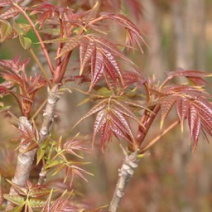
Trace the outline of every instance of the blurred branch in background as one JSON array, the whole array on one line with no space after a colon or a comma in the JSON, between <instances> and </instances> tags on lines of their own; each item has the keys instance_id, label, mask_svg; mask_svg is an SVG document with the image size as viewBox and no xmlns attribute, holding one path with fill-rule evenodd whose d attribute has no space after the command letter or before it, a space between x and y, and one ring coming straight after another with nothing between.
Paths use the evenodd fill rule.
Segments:
<instances>
[{"instance_id":1,"label":"blurred branch in background","mask_svg":"<svg viewBox=\"0 0 212 212\"><path fill-rule=\"evenodd\" d=\"M153 0L141 0L143 8L143 12L146 23L147 21L148 29L148 45L149 47L147 51L148 57L147 56L147 61L145 61L146 65L145 70L149 73L153 74L158 80L162 80L164 76L163 77L163 72L168 70L167 69L167 62L164 57L164 52L162 46L162 25L162 17L160 17L159 9ZM156 70L160 70L161 71L156 71Z\"/></svg>"}]
</instances>

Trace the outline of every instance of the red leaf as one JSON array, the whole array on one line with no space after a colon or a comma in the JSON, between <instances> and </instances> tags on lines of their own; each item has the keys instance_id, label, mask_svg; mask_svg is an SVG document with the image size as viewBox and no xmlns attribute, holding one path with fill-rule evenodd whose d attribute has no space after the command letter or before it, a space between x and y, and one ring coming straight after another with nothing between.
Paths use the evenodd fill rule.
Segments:
<instances>
[{"instance_id":1,"label":"red leaf","mask_svg":"<svg viewBox=\"0 0 212 212\"><path fill-rule=\"evenodd\" d=\"M11 0L1 0L0 5L0 7L3 7L12 5L13 1Z\"/></svg>"},{"instance_id":2,"label":"red leaf","mask_svg":"<svg viewBox=\"0 0 212 212\"><path fill-rule=\"evenodd\" d=\"M107 120L101 127L101 135L100 137L102 150L104 149L106 141L110 142L108 141L110 141L112 136L112 132L110 126L110 124Z\"/></svg>"},{"instance_id":3,"label":"red leaf","mask_svg":"<svg viewBox=\"0 0 212 212\"><path fill-rule=\"evenodd\" d=\"M84 39L83 39L80 45L80 62L81 66L80 71L80 75L82 74L85 64L88 62L96 47L95 43L91 40L86 38Z\"/></svg>"},{"instance_id":4,"label":"red leaf","mask_svg":"<svg viewBox=\"0 0 212 212\"><path fill-rule=\"evenodd\" d=\"M130 142L132 141L128 138L130 137L126 135L128 134L126 134L120 129L120 125L118 125L115 123L114 123L111 125L111 129L113 133L116 137L118 140L119 138L120 137L129 142Z\"/></svg>"},{"instance_id":5,"label":"red leaf","mask_svg":"<svg viewBox=\"0 0 212 212\"><path fill-rule=\"evenodd\" d=\"M70 38L65 44L61 51L61 53L56 57L58 58L65 54L66 53L67 53L71 51L75 48L80 45L82 37L83 36L77 35L75 36Z\"/></svg>"},{"instance_id":6,"label":"red leaf","mask_svg":"<svg viewBox=\"0 0 212 212\"><path fill-rule=\"evenodd\" d=\"M191 77L195 77L199 78L208 77L212 76L211 74L199 71L191 70L177 69L179 70L174 71L176 72L171 72L169 75L169 77L180 76Z\"/></svg>"},{"instance_id":7,"label":"red leaf","mask_svg":"<svg viewBox=\"0 0 212 212\"><path fill-rule=\"evenodd\" d=\"M193 137L194 141L193 150L196 148L200 132L201 128L201 120L200 116L197 116L197 117L193 131Z\"/></svg>"},{"instance_id":8,"label":"red leaf","mask_svg":"<svg viewBox=\"0 0 212 212\"><path fill-rule=\"evenodd\" d=\"M93 127L93 134L92 143L93 143L96 136L96 135L101 128L105 123L106 122L105 115L105 110L103 110L99 112L96 117Z\"/></svg>"},{"instance_id":9,"label":"red leaf","mask_svg":"<svg viewBox=\"0 0 212 212\"><path fill-rule=\"evenodd\" d=\"M74 127L80 123L82 121L92 115L98 112L103 109L106 105L107 100L104 100L102 101L93 107L92 107L90 111L83 116L74 126Z\"/></svg>"},{"instance_id":10,"label":"red leaf","mask_svg":"<svg viewBox=\"0 0 212 212\"><path fill-rule=\"evenodd\" d=\"M190 105L188 100L185 98L178 98L177 103L177 111L179 118L181 122L181 129L183 132L183 121L187 116L189 108Z\"/></svg>"},{"instance_id":11,"label":"red leaf","mask_svg":"<svg viewBox=\"0 0 212 212\"><path fill-rule=\"evenodd\" d=\"M119 111L115 110L112 110L113 114L117 117L117 119L113 119L113 121L117 121L118 118L119 122L119 125L117 125L121 128L122 126L122 131L127 133L130 137L132 140L133 142L134 138L134 137L131 129L128 122L124 116L125 115L122 115Z\"/></svg>"},{"instance_id":12,"label":"red leaf","mask_svg":"<svg viewBox=\"0 0 212 212\"><path fill-rule=\"evenodd\" d=\"M103 73L104 69L104 58L101 52L97 50L92 56L91 65L91 83L90 87L89 91L90 90L94 87L101 77Z\"/></svg>"},{"instance_id":13,"label":"red leaf","mask_svg":"<svg viewBox=\"0 0 212 212\"><path fill-rule=\"evenodd\" d=\"M108 40L101 37L102 38L100 38L96 36L91 36L91 37L96 43L98 47L99 45L100 49L105 49L107 51L112 52L110 53L116 57L120 58L129 63L134 64L131 60L124 55L117 47L115 44Z\"/></svg>"},{"instance_id":14,"label":"red leaf","mask_svg":"<svg viewBox=\"0 0 212 212\"><path fill-rule=\"evenodd\" d=\"M188 123L190 131L190 134L193 138L194 132L194 130L198 116L198 114L196 108L192 105L191 105L189 110L188 117Z\"/></svg>"},{"instance_id":15,"label":"red leaf","mask_svg":"<svg viewBox=\"0 0 212 212\"><path fill-rule=\"evenodd\" d=\"M0 19L6 19L13 18L19 14L20 12L20 10L15 7L11 6L13 7L9 7L4 13L0 14Z\"/></svg>"},{"instance_id":16,"label":"red leaf","mask_svg":"<svg viewBox=\"0 0 212 212\"><path fill-rule=\"evenodd\" d=\"M208 77L212 76L211 74L199 71L191 70L190 70L179 69L174 72L172 72L168 75L170 79L171 78L176 77L183 76L190 80L196 85L204 85L208 83L202 78L207 77Z\"/></svg>"},{"instance_id":17,"label":"red leaf","mask_svg":"<svg viewBox=\"0 0 212 212\"><path fill-rule=\"evenodd\" d=\"M212 128L212 107L211 103L210 103L205 100L201 98L198 98L198 100L195 100L193 103L198 111L201 117L207 125L211 128Z\"/></svg>"},{"instance_id":18,"label":"red leaf","mask_svg":"<svg viewBox=\"0 0 212 212\"><path fill-rule=\"evenodd\" d=\"M161 104L161 125L160 123L161 128L162 128L164 121L166 117L170 111L177 99L177 97L172 95L173 96L169 95L171 96L167 96L163 98L162 97Z\"/></svg>"}]
</instances>

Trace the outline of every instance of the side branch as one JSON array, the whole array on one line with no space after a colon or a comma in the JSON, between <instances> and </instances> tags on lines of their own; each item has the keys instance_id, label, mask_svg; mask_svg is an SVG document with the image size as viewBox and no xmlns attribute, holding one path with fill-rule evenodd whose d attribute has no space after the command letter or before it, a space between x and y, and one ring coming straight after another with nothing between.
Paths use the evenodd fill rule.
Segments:
<instances>
[{"instance_id":1,"label":"side branch","mask_svg":"<svg viewBox=\"0 0 212 212\"><path fill-rule=\"evenodd\" d=\"M60 96L59 97L58 89L58 85L55 85L52 89L48 91L48 95L47 104L43 114L43 121L41 127L40 132L39 144L47 137L51 129L52 123L53 125L54 118L54 114L55 108Z\"/></svg>"},{"instance_id":2,"label":"side branch","mask_svg":"<svg viewBox=\"0 0 212 212\"><path fill-rule=\"evenodd\" d=\"M14 177L12 180L12 182L22 187L24 187L26 182L29 177L31 168L37 151L37 148L27 152L25 152L29 144L25 144L20 146L18 156L16 168ZM38 144L40 144L48 135L51 129L51 127L53 123L54 117L54 113L57 101L59 100L58 87L59 86L54 86L48 93L47 104L43 114L43 120L40 131L39 136ZM29 121L26 117L20 117L19 120L19 128L23 131L27 129L32 130L32 126ZM17 195L17 193L12 186L10 189L9 195ZM13 206L9 201L6 208L6 211L10 210L14 207Z\"/></svg>"}]
</instances>

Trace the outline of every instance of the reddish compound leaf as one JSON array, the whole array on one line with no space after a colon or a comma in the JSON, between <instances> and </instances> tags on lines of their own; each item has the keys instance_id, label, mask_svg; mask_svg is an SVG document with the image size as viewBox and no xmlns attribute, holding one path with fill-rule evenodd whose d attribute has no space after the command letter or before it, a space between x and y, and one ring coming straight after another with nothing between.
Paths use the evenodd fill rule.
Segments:
<instances>
[{"instance_id":1,"label":"reddish compound leaf","mask_svg":"<svg viewBox=\"0 0 212 212\"><path fill-rule=\"evenodd\" d=\"M183 76L185 77L192 82L193 82L194 85L204 85L208 83L202 78L209 77L211 77L212 76L211 74L199 71L191 70L190 70L179 69L175 71L168 74L168 76L171 80L174 77L178 77Z\"/></svg>"},{"instance_id":2,"label":"reddish compound leaf","mask_svg":"<svg viewBox=\"0 0 212 212\"><path fill-rule=\"evenodd\" d=\"M0 19L4 19L5 20L10 18L14 18L16 16L20 13L20 10L15 7L11 6L13 7L10 7L4 12L0 14Z\"/></svg>"},{"instance_id":3,"label":"reddish compound leaf","mask_svg":"<svg viewBox=\"0 0 212 212\"><path fill-rule=\"evenodd\" d=\"M22 61L20 61L20 57L17 57L12 60L1 60L0 63L0 70L1 68L0 76L5 80L1 85L2 89L4 86L5 90L5 94L9 94L8 93L13 95L17 101L23 114L27 117L29 115L36 92L41 88L46 85L46 80L42 79L40 75L36 75L28 77L27 76L25 71L26 67L26 66L29 62L29 59ZM12 89L16 86L20 88L17 90ZM8 82L10 85L10 87L8 87Z\"/></svg>"},{"instance_id":4,"label":"reddish compound leaf","mask_svg":"<svg viewBox=\"0 0 212 212\"><path fill-rule=\"evenodd\" d=\"M171 77L181 76L190 77L196 77L200 78L207 77L211 77L212 75L208 73L203 72L194 70L189 70L179 69L174 72L172 72L168 75Z\"/></svg>"},{"instance_id":5,"label":"reddish compound leaf","mask_svg":"<svg viewBox=\"0 0 212 212\"><path fill-rule=\"evenodd\" d=\"M134 83L136 83L139 87L143 87L143 85L146 81L144 77L141 74L136 72L136 73L132 71L124 71L122 75L123 81L124 79L125 86L129 86L133 84Z\"/></svg>"},{"instance_id":6,"label":"reddish compound leaf","mask_svg":"<svg viewBox=\"0 0 212 212\"><path fill-rule=\"evenodd\" d=\"M212 136L212 105L209 101L210 95L206 91L203 86L198 84L197 86L179 85L175 86L163 87L159 89L155 88L151 88L151 92L159 98L158 102L161 104L162 118L161 122L163 123L168 111L173 107L176 101L178 116L181 122L181 126L183 131L183 120L187 118L191 137L193 140L193 151L196 147L199 139L200 132L202 132L203 136L207 138L207 134ZM203 79L201 78L210 75L200 72L194 73L194 71L183 71L182 70L173 73L169 76L187 76L196 77L199 79Z\"/></svg>"},{"instance_id":7,"label":"reddish compound leaf","mask_svg":"<svg viewBox=\"0 0 212 212\"><path fill-rule=\"evenodd\" d=\"M128 40L130 45L132 45L134 41L136 43L142 52L143 52L142 48L140 44L140 40L141 41L146 44L146 43L143 38L141 33L138 28L137 28L135 24L134 24L127 18L123 15L120 14L118 15L107 13L109 14L104 14L103 17L107 19L111 19L116 21L126 29L127 29L128 33Z\"/></svg>"},{"instance_id":8,"label":"reddish compound leaf","mask_svg":"<svg viewBox=\"0 0 212 212\"><path fill-rule=\"evenodd\" d=\"M78 139L77 136L75 138L64 143L63 147L64 151L68 152L68 153L72 154L77 157L82 158L77 152L76 154L76 151L85 152L89 152L89 148L85 146L85 141L83 140Z\"/></svg>"},{"instance_id":9,"label":"reddish compound leaf","mask_svg":"<svg viewBox=\"0 0 212 212\"><path fill-rule=\"evenodd\" d=\"M90 36L96 43L96 44L100 49L104 49L110 52L112 52L110 53L116 57L120 58L129 63L134 64L131 60L124 55L117 47L117 45L116 45L107 39L106 39L102 37L101 38L97 36Z\"/></svg>"},{"instance_id":10,"label":"reddish compound leaf","mask_svg":"<svg viewBox=\"0 0 212 212\"><path fill-rule=\"evenodd\" d=\"M13 1L11 0L1 0L0 3L0 7L3 7L12 5Z\"/></svg>"}]
</instances>

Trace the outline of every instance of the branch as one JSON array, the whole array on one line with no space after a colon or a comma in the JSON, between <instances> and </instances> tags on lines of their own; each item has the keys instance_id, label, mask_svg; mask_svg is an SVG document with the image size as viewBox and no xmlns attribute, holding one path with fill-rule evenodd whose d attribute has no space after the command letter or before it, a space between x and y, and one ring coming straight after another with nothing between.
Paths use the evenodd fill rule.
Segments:
<instances>
[{"instance_id":1,"label":"branch","mask_svg":"<svg viewBox=\"0 0 212 212\"><path fill-rule=\"evenodd\" d=\"M155 118L160 109L160 106L158 105L156 106L152 107L154 108L150 108L147 110L145 110L141 119L141 122L145 128L145 129L144 131L143 127L139 127L137 134L136 139L139 145L137 146L140 146L143 142L149 129ZM149 112L150 109L153 112Z\"/></svg>"},{"instance_id":2,"label":"branch","mask_svg":"<svg viewBox=\"0 0 212 212\"><path fill-rule=\"evenodd\" d=\"M125 190L128 183L130 179L134 173L135 169L137 168L140 161L137 156L138 156L138 151L136 151L126 156L121 168L119 171L119 178L114 192L113 197L110 203L109 210L111 212L115 212L117 211L120 204L122 198L125 194Z\"/></svg>"},{"instance_id":3,"label":"branch","mask_svg":"<svg viewBox=\"0 0 212 212\"><path fill-rule=\"evenodd\" d=\"M119 176L114 193L112 199L110 203L109 210L111 212L117 212L119 206L122 198L124 196L126 187L135 170L138 166L140 159L136 156L138 156L139 149L138 149L136 150L135 150L130 154L126 156L124 161L119 172ZM160 109L160 106L157 105L152 108L151 107L152 113L149 112L149 110L145 110L141 119L142 125L143 123L144 128L139 128L136 139L139 147L145 138L148 131L156 116Z\"/></svg>"},{"instance_id":4,"label":"branch","mask_svg":"<svg viewBox=\"0 0 212 212\"><path fill-rule=\"evenodd\" d=\"M47 172L43 166L39 174L39 178L37 183L38 185L42 185L46 180L46 176Z\"/></svg>"},{"instance_id":5,"label":"branch","mask_svg":"<svg viewBox=\"0 0 212 212\"><path fill-rule=\"evenodd\" d=\"M29 142L28 144L24 144L20 145L18 154L16 168L14 177L12 180L12 182L20 186L24 187L26 181L29 177L30 172L31 168L34 158L36 151L36 149L26 152L25 151L29 145ZM32 126L27 117L22 116L20 117L19 118L19 129L23 131L29 130L32 131ZM17 195L17 194L16 190L12 187L10 189L9 195ZM6 209L6 211L10 210L13 208L13 204L10 202L8 202Z\"/></svg>"},{"instance_id":6,"label":"branch","mask_svg":"<svg viewBox=\"0 0 212 212\"><path fill-rule=\"evenodd\" d=\"M30 172L37 150L37 148L30 151L26 152L25 151L29 144L23 144L25 145L20 145L17 162L15 174L13 180L12 178L12 182L20 186L24 187L26 182L29 177ZM38 146L47 137L49 133L54 120L54 113L57 101L59 100L58 86L56 85L50 90L48 92L47 104L43 114L43 120L39 134ZM24 131L24 130L28 129L32 130L32 126L29 121L26 117L20 117L19 120L19 128ZM11 210L13 207L12 203L8 202L6 209L6 211ZM11 187L9 195L17 195L17 192L13 189L15 188Z\"/></svg>"}]
</instances>

